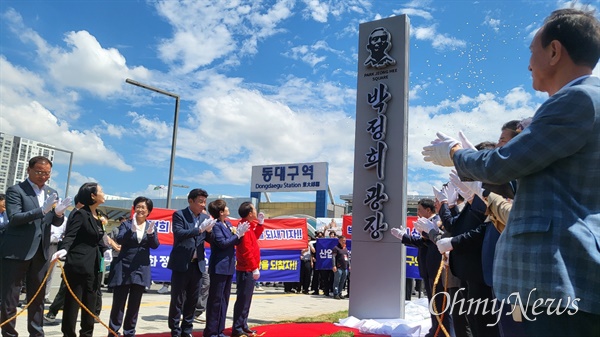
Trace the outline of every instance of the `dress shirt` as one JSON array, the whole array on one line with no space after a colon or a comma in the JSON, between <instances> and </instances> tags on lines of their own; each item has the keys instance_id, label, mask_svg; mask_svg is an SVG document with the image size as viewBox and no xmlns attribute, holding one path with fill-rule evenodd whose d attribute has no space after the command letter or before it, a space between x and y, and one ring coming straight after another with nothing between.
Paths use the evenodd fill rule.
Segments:
<instances>
[{"instance_id":1,"label":"dress shirt","mask_svg":"<svg viewBox=\"0 0 600 337\"><path fill-rule=\"evenodd\" d=\"M31 180L27 179L27 180L32 187L35 193L40 207L42 207L44 203L45 199L44 198L44 187L46 187L46 185L43 185L42 188L39 188L38 185L34 184Z\"/></svg>"}]
</instances>

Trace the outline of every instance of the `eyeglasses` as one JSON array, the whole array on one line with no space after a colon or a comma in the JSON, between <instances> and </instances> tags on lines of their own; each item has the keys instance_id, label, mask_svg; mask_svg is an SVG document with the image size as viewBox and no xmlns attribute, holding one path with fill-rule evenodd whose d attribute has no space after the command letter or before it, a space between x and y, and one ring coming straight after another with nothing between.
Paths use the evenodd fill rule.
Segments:
<instances>
[{"instance_id":1,"label":"eyeglasses","mask_svg":"<svg viewBox=\"0 0 600 337\"><path fill-rule=\"evenodd\" d=\"M40 176L49 176L51 175L51 171L34 171L34 174Z\"/></svg>"}]
</instances>

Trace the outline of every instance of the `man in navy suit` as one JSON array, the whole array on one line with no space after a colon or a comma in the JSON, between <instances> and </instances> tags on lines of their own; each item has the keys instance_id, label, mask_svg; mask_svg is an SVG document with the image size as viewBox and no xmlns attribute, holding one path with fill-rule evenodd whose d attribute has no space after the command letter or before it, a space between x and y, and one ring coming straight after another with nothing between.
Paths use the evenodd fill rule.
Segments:
<instances>
[{"instance_id":1,"label":"man in navy suit","mask_svg":"<svg viewBox=\"0 0 600 337\"><path fill-rule=\"evenodd\" d=\"M462 148L458 141L440 133L435 141L422 152L426 160L438 165L455 166L460 177L494 184L502 184L518 178L518 187L507 224L497 243L494 264L493 284L498 300L510 298L515 305L515 294L520 295L524 308L521 314L525 331L531 336L600 336L600 228L600 194L598 189L600 154L600 79L591 75L600 58L600 21L590 12L570 8L555 11L549 16L534 37L530 46L531 54L529 65L535 90L546 92L551 96L537 110L529 126L504 146L493 150L477 151Z\"/></svg>"},{"instance_id":2,"label":"man in navy suit","mask_svg":"<svg viewBox=\"0 0 600 337\"><path fill-rule=\"evenodd\" d=\"M174 213L172 220L172 229L174 241L167 268L172 269L171 284L171 296L168 319L168 325L171 330L171 337L192 336L194 313L200 290L200 281L205 265L204 242L210 235L214 222L204 212L208 195L205 190L198 188L190 191L188 195L188 207Z\"/></svg>"},{"instance_id":3,"label":"man in navy suit","mask_svg":"<svg viewBox=\"0 0 600 337\"><path fill-rule=\"evenodd\" d=\"M6 210L9 222L0 238L0 253L2 258L1 293L2 302L0 306L0 321L4 322L15 315L21 287L22 280L26 279L26 287L27 299L31 299L40 286L49 266L50 226L62 226L64 212L71 202L69 197L57 204L57 191L44 184L50 179L52 164L50 160L42 156L37 156L30 159L27 170L28 176L27 180L8 188L6 194ZM43 327L44 291L42 288L41 296L36 296L28 310L28 331L30 336L44 336ZM15 329L16 321L14 320L2 326L2 337L8 337L19 336Z\"/></svg>"}]
</instances>

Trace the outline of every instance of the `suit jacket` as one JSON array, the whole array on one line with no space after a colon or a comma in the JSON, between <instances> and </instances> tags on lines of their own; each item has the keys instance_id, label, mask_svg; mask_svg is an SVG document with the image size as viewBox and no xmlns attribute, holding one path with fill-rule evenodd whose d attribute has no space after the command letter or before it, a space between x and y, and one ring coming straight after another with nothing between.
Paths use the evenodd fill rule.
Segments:
<instances>
[{"instance_id":1,"label":"suit jacket","mask_svg":"<svg viewBox=\"0 0 600 337\"><path fill-rule=\"evenodd\" d=\"M467 203L461 212L456 216L452 216L446 202L442 204L439 212L444 228L448 231L455 237L474 229L483 223L486 217L484 214L486 206L480 199L475 197L472 204ZM483 273L481 267L481 245L482 241L472 243L470 249L454 250L450 252L449 264L452 274L465 281L483 282Z\"/></svg>"},{"instance_id":2,"label":"suit jacket","mask_svg":"<svg viewBox=\"0 0 600 337\"><path fill-rule=\"evenodd\" d=\"M172 221L172 228L174 239L173 247L171 251L167 268L179 272L186 272L191 263L197 263L201 271L205 270L206 263L205 259L204 242L210 234L205 232L200 233L194 221L194 216L188 207L173 213ZM209 218L206 214L200 214L199 224ZM195 250L197 253L197 261L192 261Z\"/></svg>"},{"instance_id":3,"label":"suit jacket","mask_svg":"<svg viewBox=\"0 0 600 337\"><path fill-rule=\"evenodd\" d=\"M554 304L561 300L561 307L569 306L573 308L573 299L581 299L575 304L584 312L600 314L600 230L600 195L599 191L600 171L600 80L592 76L558 91L538 108L529 127L501 148L485 151L460 150L455 153L453 160L459 176L490 183L500 184L518 178L518 187L506 228L502 233L497 244L494 264L494 289L498 298L506 298L513 292L519 292L522 299L526 302L531 291L530 305L537 299L555 299Z\"/></svg>"},{"instance_id":4,"label":"suit jacket","mask_svg":"<svg viewBox=\"0 0 600 337\"><path fill-rule=\"evenodd\" d=\"M435 243L427 238L421 237L414 237L410 235L404 234L401 242L406 245L418 248L418 266L420 275L422 279L434 279L437 273L442 257ZM435 224L440 219L437 215L432 220Z\"/></svg>"},{"instance_id":5,"label":"suit jacket","mask_svg":"<svg viewBox=\"0 0 600 337\"><path fill-rule=\"evenodd\" d=\"M156 233L148 234L146 232L149 226L148 220L146 221L143 235L141 241L138 243L137 233L132 230L132 220L127 220L118 227L119 231L116 237L116 242L121 245L121 249L118 255L111 264L111 268L109 278L109 287L133 284L150 287L151 283L150 249L155 249L159 247L158 237Z\"/></svg>"},{"instance_id":6,"label":"suit jacket","mask_svg":"<svg viewBox=\"0 0 600 337\"><path fill-rule=\"evenodd\" d=\"M237 235L233 234L232 230L233 226L227 221L224 222L218 221L213 228L213 237L211 243L211 254L209 262L209 273L224 275L233 275L235 270L235 245L239 244L240 240Z\"/></svg>"},{"instance_id":7,"label":"suit jacket","mask_svg":"<svg viewBox=\"0 0 600 337\"><path fill-rule=\"evenodd\" d=\"M77 274L94 275L100 271L101 259L106 248L103 240L104 230L98 220L94 218L88 205L82 208L74 211L70 214L65 231L65 235L62 241L62 249L67 250L65 269Z\"/></svg>"},{"instance_id":8,"label":"suit jacket","mask_svg":"<svg viewBox=\"0 0 600 337\"><path fill-rule=\"evenodd\" d=\"M45 258L48 259L48 251L50 244L51 225L60 226L63 221L63 217L58 217L53 210L44 215L38 201L36 194L29 182L27 180L9 187L6 192L6 210L9 220L9 222L0 240L0 253L3 258L19 260L30 260L35 254L41 243ZM45 185L44 190L44 199L57 191Z\"/></svg>"}]
</instances>

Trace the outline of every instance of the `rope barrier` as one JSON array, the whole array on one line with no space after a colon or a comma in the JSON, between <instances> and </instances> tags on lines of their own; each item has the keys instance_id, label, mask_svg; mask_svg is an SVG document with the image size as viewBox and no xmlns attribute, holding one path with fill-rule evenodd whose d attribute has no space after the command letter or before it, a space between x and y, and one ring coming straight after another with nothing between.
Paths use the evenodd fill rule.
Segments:
<instances>
[{"instance_id":1,"label":"rope barrier","mask_svg":"<svg viewBox=\"0 0 600 337\"><path fill-rule=\"evenodd\" d=\"M42 281L39 287L34 295L26 305L16 314L5 321L0 323L0 327L1 327L13 320L14 320L24 312L30 306L33 301L39 294L42 290L45 283L46 284L48 278L50 274L53 270L54 265L58 262L58 264L61 270L61 275L69 292L79 305L84 310L98 322L108 330L110 334L114 335L115 337L119 337L118 333L109 328L102 320L88 309L73 292L68 281L64 270L63 265L59 260L56 260L51 262L47 272Z\"/></svg>"},{"instance_id":2,"label":"rope barrier","mask_svg":"<svg viewBox=\"0 0 600 337\"><path fill-rule=\"evenodd\" d=\"M438 326L434 335L434 337L437 337L440 330L440 328L443 332L445 337L450 337L448 332L442 323L445 312L440 315L436 306L434 298L435 298L437 285L441 276L441 274L445 266L445 264L448 259L445 254L442 254L442 259L435 278L432 290L432 298L434 311L436 318L438 322ZM447 290L448 277L449 271L446 271L444 279L444 294ZM444 309L446 306L446 301L447 297L444 295L442 306Z\"/></svg>"}]
</instances>

